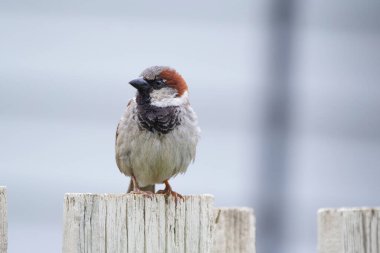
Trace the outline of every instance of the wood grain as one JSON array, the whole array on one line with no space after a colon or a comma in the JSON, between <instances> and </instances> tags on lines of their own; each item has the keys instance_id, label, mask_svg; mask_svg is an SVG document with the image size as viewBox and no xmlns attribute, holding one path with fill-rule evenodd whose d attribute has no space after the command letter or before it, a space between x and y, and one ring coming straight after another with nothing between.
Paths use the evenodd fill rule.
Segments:
<instances>
[{"instance_id":1,"label":"wood grain","mask_svg":"<svg viewBox=\"0 0 380 253\"><path fill-rule=\"evenodd\" d=\"M321 209L318 213L318 253L380 253L380 208L343 208L341 209Z\"/></svg>"},{"instance_id":2,"label":"wood grain","mask_svg":"<svg viewBox=\"0 0 380 253\"><path fill-rule=\"evenodd\" d=\"M214 211L215 223L213 235L214 237L213 242L212 253L255 253L255 220L253 210L249 208L216 208Z\"/></svg>"},{"instance_id":3,"label":"wood grain","mask_svg":"<svg viewBox=\"0 0 380 253\"><path fill-rule=\"evenodd\" d=\"M66 194L64 201L64 224L63 253L98 253L102 252L153 253L163 252L168 253L176 252L193 253L197 252L201 253L210 252L212 244L213 210L213 197L209 195L193 196L186 196L184 201L177 202L173 199L158 195L151 197L129 194Z\"/></svg>"}]
</instances>

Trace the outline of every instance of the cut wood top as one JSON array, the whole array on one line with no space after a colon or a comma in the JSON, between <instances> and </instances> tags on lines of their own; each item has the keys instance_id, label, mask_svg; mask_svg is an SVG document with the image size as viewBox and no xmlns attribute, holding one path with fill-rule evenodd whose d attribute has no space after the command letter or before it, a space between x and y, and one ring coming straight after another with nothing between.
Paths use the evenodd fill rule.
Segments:
<instances>
[{"instance_id":1,"label":"cut wood top","mask_svg":"<svg viewBox=\"0 0 380 253\"><path fill-rule=\"evenodd\" d=\"M347 212L364 211L374 211L372 210L380 211L380 207L342 207L340 208L322 208L318 209L318 213L331 212Z\"/></svg>"}]
</instances>

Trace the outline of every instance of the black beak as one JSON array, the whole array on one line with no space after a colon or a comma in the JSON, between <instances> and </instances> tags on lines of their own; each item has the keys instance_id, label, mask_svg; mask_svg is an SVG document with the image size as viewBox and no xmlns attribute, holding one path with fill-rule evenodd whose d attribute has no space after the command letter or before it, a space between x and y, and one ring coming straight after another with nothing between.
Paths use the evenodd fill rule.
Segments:
<instances>
[{"instance_id":1,"label":"black beak","mask_svg":"<svg viewBox=\"0 0 380 253\"><path fill-rule=\"evenodd\" d=\"M135 79L129 82L129 84L130 84L138 90L144 90L148 88L150 87L148 86L150 86L148 82L142 78L137 78L139 79Z\"/></svg>"}]
</instances>

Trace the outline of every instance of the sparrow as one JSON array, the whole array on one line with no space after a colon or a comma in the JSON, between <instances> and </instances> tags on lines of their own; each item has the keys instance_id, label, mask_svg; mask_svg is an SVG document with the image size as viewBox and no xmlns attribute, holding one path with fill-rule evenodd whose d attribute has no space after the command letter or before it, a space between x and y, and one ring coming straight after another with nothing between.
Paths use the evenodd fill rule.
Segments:
<instances>
[{"instance_id":1,"label":"sparrow","mask_svg":"<svg viewBox=\"0 0 380 253\"><path fill-rule=\"evenodd\" d=\"M136 96L129 101L117 127L115 149L117 166L122 173L132 178L127 192L138 194L152 194L155 190L155 184L165 184L165 189L157 192L157 194L163 194L183 198L180 194L173 191L169 183L170 179L178 174L185 173L190 163L194 161L196 153L196 148L200 134L197 117L189 102L188 86L183 78L175 69L165 66L153 66L146 69L141 73L140 78L128 82L137 90Z\"/></svg>"}]
</instances>

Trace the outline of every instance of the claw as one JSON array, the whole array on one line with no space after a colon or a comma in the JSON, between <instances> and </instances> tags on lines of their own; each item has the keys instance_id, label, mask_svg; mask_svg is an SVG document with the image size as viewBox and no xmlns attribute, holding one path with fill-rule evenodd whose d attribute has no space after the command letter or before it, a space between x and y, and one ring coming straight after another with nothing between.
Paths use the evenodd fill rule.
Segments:
<instances>
[{"instance_id":1,"label":"claw","mask_svg":"<svg viewBox=\"0 0 380 253\"><path fill-rule=\"evenodd\" d=\"M178 199L184 200L184 197L180 194L172 190L172 189L168 181L169 180L165 180L164 182L165 186L165 188L166 189L157 191L157 194L162 194L167 196L171 196L175 198L175 199L177 203Z\"/></svg>"},{"instance_id":2,"label":"claw","mask_svg":"<svg viewBox=\"0 0 380 253\"><path fill-rule=\"evenodd\" d=\"M150 198L152 198L154 194L153 192L149 191L142 191L139 187L137 183L137 181L135 177L136 176L132 176L133 189L134 190L128 193L133 194L146 196Z\"/></svg>"},{"instance_id":3,"label":"claw","mask_svg":"<svg viewBox=\"0 0 380 253\"><path fill-rule=\"evenodd\" d=\"M139 189L133 191L131 191L130 194L142 195L150 198L153 198L154 193L149 191L143 191Z\"/></svg>"}]
</instances>

